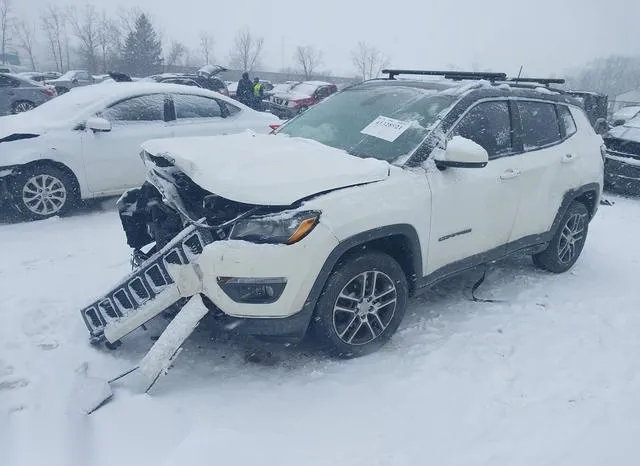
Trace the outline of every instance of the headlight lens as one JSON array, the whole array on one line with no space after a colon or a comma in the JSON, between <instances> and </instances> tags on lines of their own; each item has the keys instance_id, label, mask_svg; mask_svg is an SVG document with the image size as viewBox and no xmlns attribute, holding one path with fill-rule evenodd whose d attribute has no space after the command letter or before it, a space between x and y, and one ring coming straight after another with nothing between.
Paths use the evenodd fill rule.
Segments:
<instances>
[{"instance_id":1,"label":"headlight lens","mask_svg":"<svg viewBox=\"0 0 640 466\"><path fill-rule=\"evenodd\" d=\"M257 217L251 217L240 220L234 225L230 235L230 239L239 239L254 242L262 243L285 244L292 244L299 241L309 234L318 223L320 216L320 212L314 211L306 211L302 212L285 212L276 214Z\"/></svg>"}]
</instances>

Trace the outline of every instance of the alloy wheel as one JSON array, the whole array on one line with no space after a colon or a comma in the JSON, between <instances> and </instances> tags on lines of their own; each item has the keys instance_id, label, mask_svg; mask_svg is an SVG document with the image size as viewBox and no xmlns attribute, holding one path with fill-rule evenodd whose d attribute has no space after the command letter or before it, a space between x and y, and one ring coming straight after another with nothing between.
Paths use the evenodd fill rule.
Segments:
<instances>
[{"instance_id":1,"label":"alloy wheel","mask_svg":"<svg viewBox=\"0 0 640 466\"><path fill-rule=\"evenodd\" d=\"M575 213L568 218L562 230L558 244L558 258L561 263L566 264L571 263L579 249L579 243L584 240L584 235L586 218L584 214Z\"/></svg>"},{"instance_id":2,"label":"alloy wheel","mask_svg":"<svg viewBox=\"0 0 640 466\"><path fill-rule=\"evenodd\" d=\"M20 113L28 111L36 107L33 103L29 102L18 102L14 107L14 112L16 113Z\"/></svg>"},{"instance_id":3,"label":"alloy wheel","mask_svg":"<svg viewBox=\"0 0 640 466\"><path fill-rule=\"evenodd\" d=\"M47 216L55 214L61 210L67 200L67 191L62 181L54 176L47 174L39 174L28 179L24 185L22 191L22 200L25 206L33 213L40 216Z\"/></svg>"},{"instance_id":4,"label":"alloy wheel","mask_svg":"<svg viewBox=\"0 0 640 466\"><path fill-rule=\"evenodd\" d=\"M350 345L364 345L376 339L382 335L391 322L396 311L397 299L397 291L395 283L389 276L382 272L373 270L361 273L352 279L344 286L335 302L333 310L333 324L336 334L344 342Z\"/></svg>"}]
</instances>

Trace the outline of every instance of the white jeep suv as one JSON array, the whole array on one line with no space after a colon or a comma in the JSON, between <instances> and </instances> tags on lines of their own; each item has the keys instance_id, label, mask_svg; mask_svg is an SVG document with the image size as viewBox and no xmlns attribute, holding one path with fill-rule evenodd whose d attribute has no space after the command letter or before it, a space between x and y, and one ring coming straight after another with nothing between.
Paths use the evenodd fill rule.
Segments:
<instances>
[{"instance_id":1,"label":"white jeep suv","mask_svg":"<svg viewBox=\"0 0 640 466\"><path fill-rule=\"evenodd\" d=\"M273 337L301 338L309 330L330 352L347 358L377 350L398 328L411 295L453 274L519 252L529 252L537 266L556 273L567 271L576 262L584 246L590 221L598 208L603 182L602 139L595 133L578 102L566 94L537 85L512 83L502 74L458 75L439 80L395 79L396 71L387 79L372 80L350 87L281 126L273 135L239 134L219 137L154 140L142 145L148 180L142 188L127 192L119 202L121 220L137 264L132 274L81 312L93 340L112 344L170 306L177 308L188 298L200 293L212 319L237 333Z\"/></svg>"}]
</instances>

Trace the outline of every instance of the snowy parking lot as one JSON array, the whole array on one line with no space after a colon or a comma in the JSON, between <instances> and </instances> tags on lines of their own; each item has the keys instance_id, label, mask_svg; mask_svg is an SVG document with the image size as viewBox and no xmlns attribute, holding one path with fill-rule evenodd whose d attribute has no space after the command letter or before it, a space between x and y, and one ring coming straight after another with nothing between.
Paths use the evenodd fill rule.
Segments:
<instances>
[{"instance_id":1,"label":"snowy parking lot","mask_svg":"<svg viewBox=\"0 0 640 466\"><path fill-rule=\"evenodd\" d=\"M77 390L85 375L110 377L134 365L151 345L161 321L128 337L116 352L91 347L78 310L129 271L129 251L116 213L109 208L97 208L66 218L27 223L0 225L0 295L0 452L2 465L255 465L537 465L637 465L640 424L640 292L637 279L640 268L640 199L607 196L615 205L601 206L578 264L569 274L555 275L535 270L527 257L513 258L492 267L477 294L503 302L477 303L470 300L470 289L482 272L477 270L450 280L414 300L399 332L384 349L367 357L348 361L334 361L303 347L271 348L274 357L259 363L245 359L249 343L221 340L202 324L188 342L174 368L147 395L139 394L127 378L116 384L114 400L89 417L79 412Z\"/></svg>"}]
</instances>

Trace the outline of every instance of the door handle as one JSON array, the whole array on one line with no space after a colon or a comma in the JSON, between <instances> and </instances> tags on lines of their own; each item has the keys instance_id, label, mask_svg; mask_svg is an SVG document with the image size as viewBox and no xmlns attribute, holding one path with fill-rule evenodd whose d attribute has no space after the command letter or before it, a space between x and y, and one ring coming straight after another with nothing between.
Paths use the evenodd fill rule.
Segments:
<instances>
[{"instance_id":1,"label":"door handle","mask_svg":"<svg viewBox=\"0 0 640 466\"><path fill-rule=\"evenodd\" d=\"M500 174L500 179L505 180L506 180L518 177L521 173L519 170L515 169L506 169L501 176Z\"/></svg>"},{"instance_id":2,"label":"door handle","mask_svg":"<svg viewBox=\"0 0 640 466\"><path fill-rule=\"evenodd\" d=\"M576 159L576 155L572 153L567 153L569 154L565 154L562 159L562 163L568 163L572 162Z\"/></svg>"}]
</instances>

